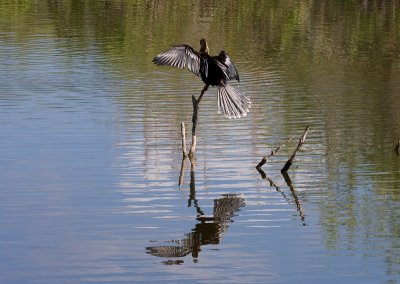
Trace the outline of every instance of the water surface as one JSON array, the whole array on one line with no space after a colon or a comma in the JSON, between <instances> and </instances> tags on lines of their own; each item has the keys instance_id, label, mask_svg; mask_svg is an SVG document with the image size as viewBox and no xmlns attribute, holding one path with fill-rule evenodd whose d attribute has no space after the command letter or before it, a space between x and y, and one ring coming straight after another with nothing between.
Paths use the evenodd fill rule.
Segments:
<instances>
[{"instance_id":1,"label":"water surface","mask_svg":"<svg viewBox=\"0 0 400 284\"><path fill-rule=\"evenodd\" d=\"M202 283L290 283L294 282L327 283L398 283L400 279L400 206L400 168L395 146L400 138L400 15L397 1L320 2L288 1L279 2L231 1L222 3L187 1L172 2L146 1L36 1L0 2L0 215L0 283L130 283L135 282ZM212 54L226 49L239 70L241 82L233 84L252 99L252 110L246 118L232 121L217 114L216 89L211 88L201 102L195 168L186 160L182 162L180 124L185 121L188 138L192 114L191 95L198 95L204 84L190 72L152 65L151 58L173 44L186 43L196 48L201 37L208 38ZM308 124L310 131L288 174L284 176L280 172ZM295 138L265 164L261 174L255 169L256 163L291 136Z\"/></svg>"}]
</instances>

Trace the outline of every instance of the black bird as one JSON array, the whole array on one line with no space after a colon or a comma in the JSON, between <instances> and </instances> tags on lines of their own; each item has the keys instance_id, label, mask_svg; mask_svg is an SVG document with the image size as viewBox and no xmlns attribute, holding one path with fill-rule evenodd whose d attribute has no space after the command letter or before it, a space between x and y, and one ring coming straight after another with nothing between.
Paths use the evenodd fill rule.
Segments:
<instances>
[{"instance_id":1,"label":"black bird","mask_svg":"<svg viewBox=\"0 0 400 284\"><path fill-rule=\"evenodd\" d=\"M153 58L153 63L160 65L166 65L176 67L183 69L187 69L202 79L205 84L200 96L202 96L209 86L218 86L218 113L222 113L229 118L238 118L246 116L251 106L250 99L245 96L245 94L227 84L228 81L235 79L239 81L239 75L237 70L230 58L223 49L218 56L210 56L208 46L205 39L200 39L200 51L198 52L188 45L177 45Z\"/></svg>"}]
</instances>

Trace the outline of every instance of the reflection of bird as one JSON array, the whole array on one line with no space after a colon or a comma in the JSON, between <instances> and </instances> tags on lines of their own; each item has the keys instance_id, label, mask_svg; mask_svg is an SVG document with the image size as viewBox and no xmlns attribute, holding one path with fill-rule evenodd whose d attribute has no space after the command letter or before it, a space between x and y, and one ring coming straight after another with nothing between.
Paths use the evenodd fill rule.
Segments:
<instances>
[{"instance_id":1,"label":"reflection of bird","mask_svg":"<svg viewBox=\"0 0 400 284\"><path fill-rule=\"evenodd\" d=\"M229 228L228 222L233 222L232 217L234 217L236 212L240 211L240 207L245 207L245 200L242 196L234 194L226 194L222 198L214 200L213 216L204 216L204 215L197 217L198 222L190 233L186 234L184 239L180 240L176 240L168 241L179 245L173 246L155 246L146 248L149 254L160 257L183 257L191 253L194 258L197 258L202 245L213 244L219 244L222 238L223 233Z\"/></svg>"},{"instance_id":2,"label":"reflection of bird","mask_svg":"<svg viewBox=\"0 0 400 284\"><path fill-rule=\"evenodd\" d=\"M205 39L201 39L199 53L191 47L187 45L180 45L174 46L170 49L154 57L153 62L158 65L167 65L184 69L188 69L196 75L201 77L203 81L206 85L201 92L201 97L209 86L218 86L218 112L223 114L228 117L238 118L246 116L251 106L250 99L245 96L245 94L227 84L227 81L235 79L239 81L239 75L235 66L223 49L218 56L210 56L208 53L209 49Z\"/></svg>"}]
</instances>

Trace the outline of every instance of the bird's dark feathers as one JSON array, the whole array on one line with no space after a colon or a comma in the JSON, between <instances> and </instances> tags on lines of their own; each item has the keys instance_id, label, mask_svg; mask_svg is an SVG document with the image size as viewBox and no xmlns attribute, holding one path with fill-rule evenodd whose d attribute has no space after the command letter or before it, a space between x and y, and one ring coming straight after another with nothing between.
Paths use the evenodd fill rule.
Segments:
<instances>
[{"instance_id":1,"label":"bird's dark feathers","mask_svg":"<svg viewBox=\"0 0 400 284\"><path fill-rule=\"evenodd\" d=\"M228 55L222 50L218 56L211 57L207 54L202 55L191 47L187 45L183 44L184 45L175 45L170 49L157 55L157 56L153 58L153 63L160 65L165 65L175 67L182 69L187 69L196 75L200 77L200 73L204 72L205 77L207 78L209 73L208 68L209 64L208 61L211 60L220 68L224 75L226 81L233 80L235 79L239 81L239 75L235 66Z\"/></svg>"},{"instance_id":2,"label":"bird's dark feathers","mask_svg":"<svg viewBox=\"0 0 400 284\"><path fill-rule=\"evenodd\" d=\"M217 57L220 62L224 63L224 64L227 68L227 73L229 80L233 80L235 79L239 81L240 81L238 72L234 64L230 58L226 53L224 50L222 50Z\"/></svg>"}]
</instances>

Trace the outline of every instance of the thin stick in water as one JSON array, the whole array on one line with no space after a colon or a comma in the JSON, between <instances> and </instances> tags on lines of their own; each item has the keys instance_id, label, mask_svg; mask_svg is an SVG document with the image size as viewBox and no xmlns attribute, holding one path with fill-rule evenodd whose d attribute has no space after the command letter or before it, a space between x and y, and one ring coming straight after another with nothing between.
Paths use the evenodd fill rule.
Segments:
<instances>
[{"instance_id":1,"label":"thin stick in water","mask_svg":"<svg viewBox=\"0 0 400 284\"><path fill-rule=\"evenodd\" d=\"M185 130L185 126L184 122L181 122L181 127L182 143L182 148L183 158L187 157L186 146L186 141Z\"/></svg>"},{"instance_id":2,"label":"thin stick in water","mask_svg":"<svg viewBox=\"0 0 400 284\"><path fill-rule=\"evenodd\" d=\"M282 148L293 139L292 138L291 136L288 140L276 148L275 150L271 151L271 152L268 156L264 156L257 166L255 167L258 169L259 169L266 163L268 159L274 155Z\"/></svg>"},{"instance_id":3,"label":"thin stick in water","mask_svg":"<svg viewBox=\"0 0 400 284\"><path fill-rule=\"evenodd\" d=\"M183 157L181 163L180 173L179 178L179 189L180 189L184 182L184 177L185 165L185 161L187 157Z\"/></svg>"},{"instance_id":4,"label":"thin stick in water","mask_svg":"<svg viewBox=\"0 0 400 284\"><path fill-rule=\"evenodd\" d=\"M208 85L206 85L201 92L201 93L197 100L192 94L193 115L192 116L192 144L189 153L189 159L192 161L194 157L195 149L196 151L197 139L196 132L198 119L198 115L199 105L202 98L204 94L208 87Z\"/></svg>"},{"instance_id":5,"label":"thin stick in water","mask_svg":"<svg viewBox=\"0 0 400 284\"><path fill-rule=\"evenodd\" d=\"M189 158L192 159L194 155L196 148L197 141L196 132L198 117L198 102L195 97L196 96L192 96L193 111L192 120L192 144L189 153Z\"/></svg>"},{"instance_id":6,"label":"thin stick in water","mask_svg":"<svg viewBox=\"0 0 400 284\"><path fill-rule=\"evenodd\" d=\"M299 142L295 150L290 158L286 163L282 169L281 170L282 173L287 172L292 164L294 160L297 153L303 144L304 144L305 140L306 137L309 130L309 126L307 126L302 137L299 140Z\"/></svg>"}]
</instances>

